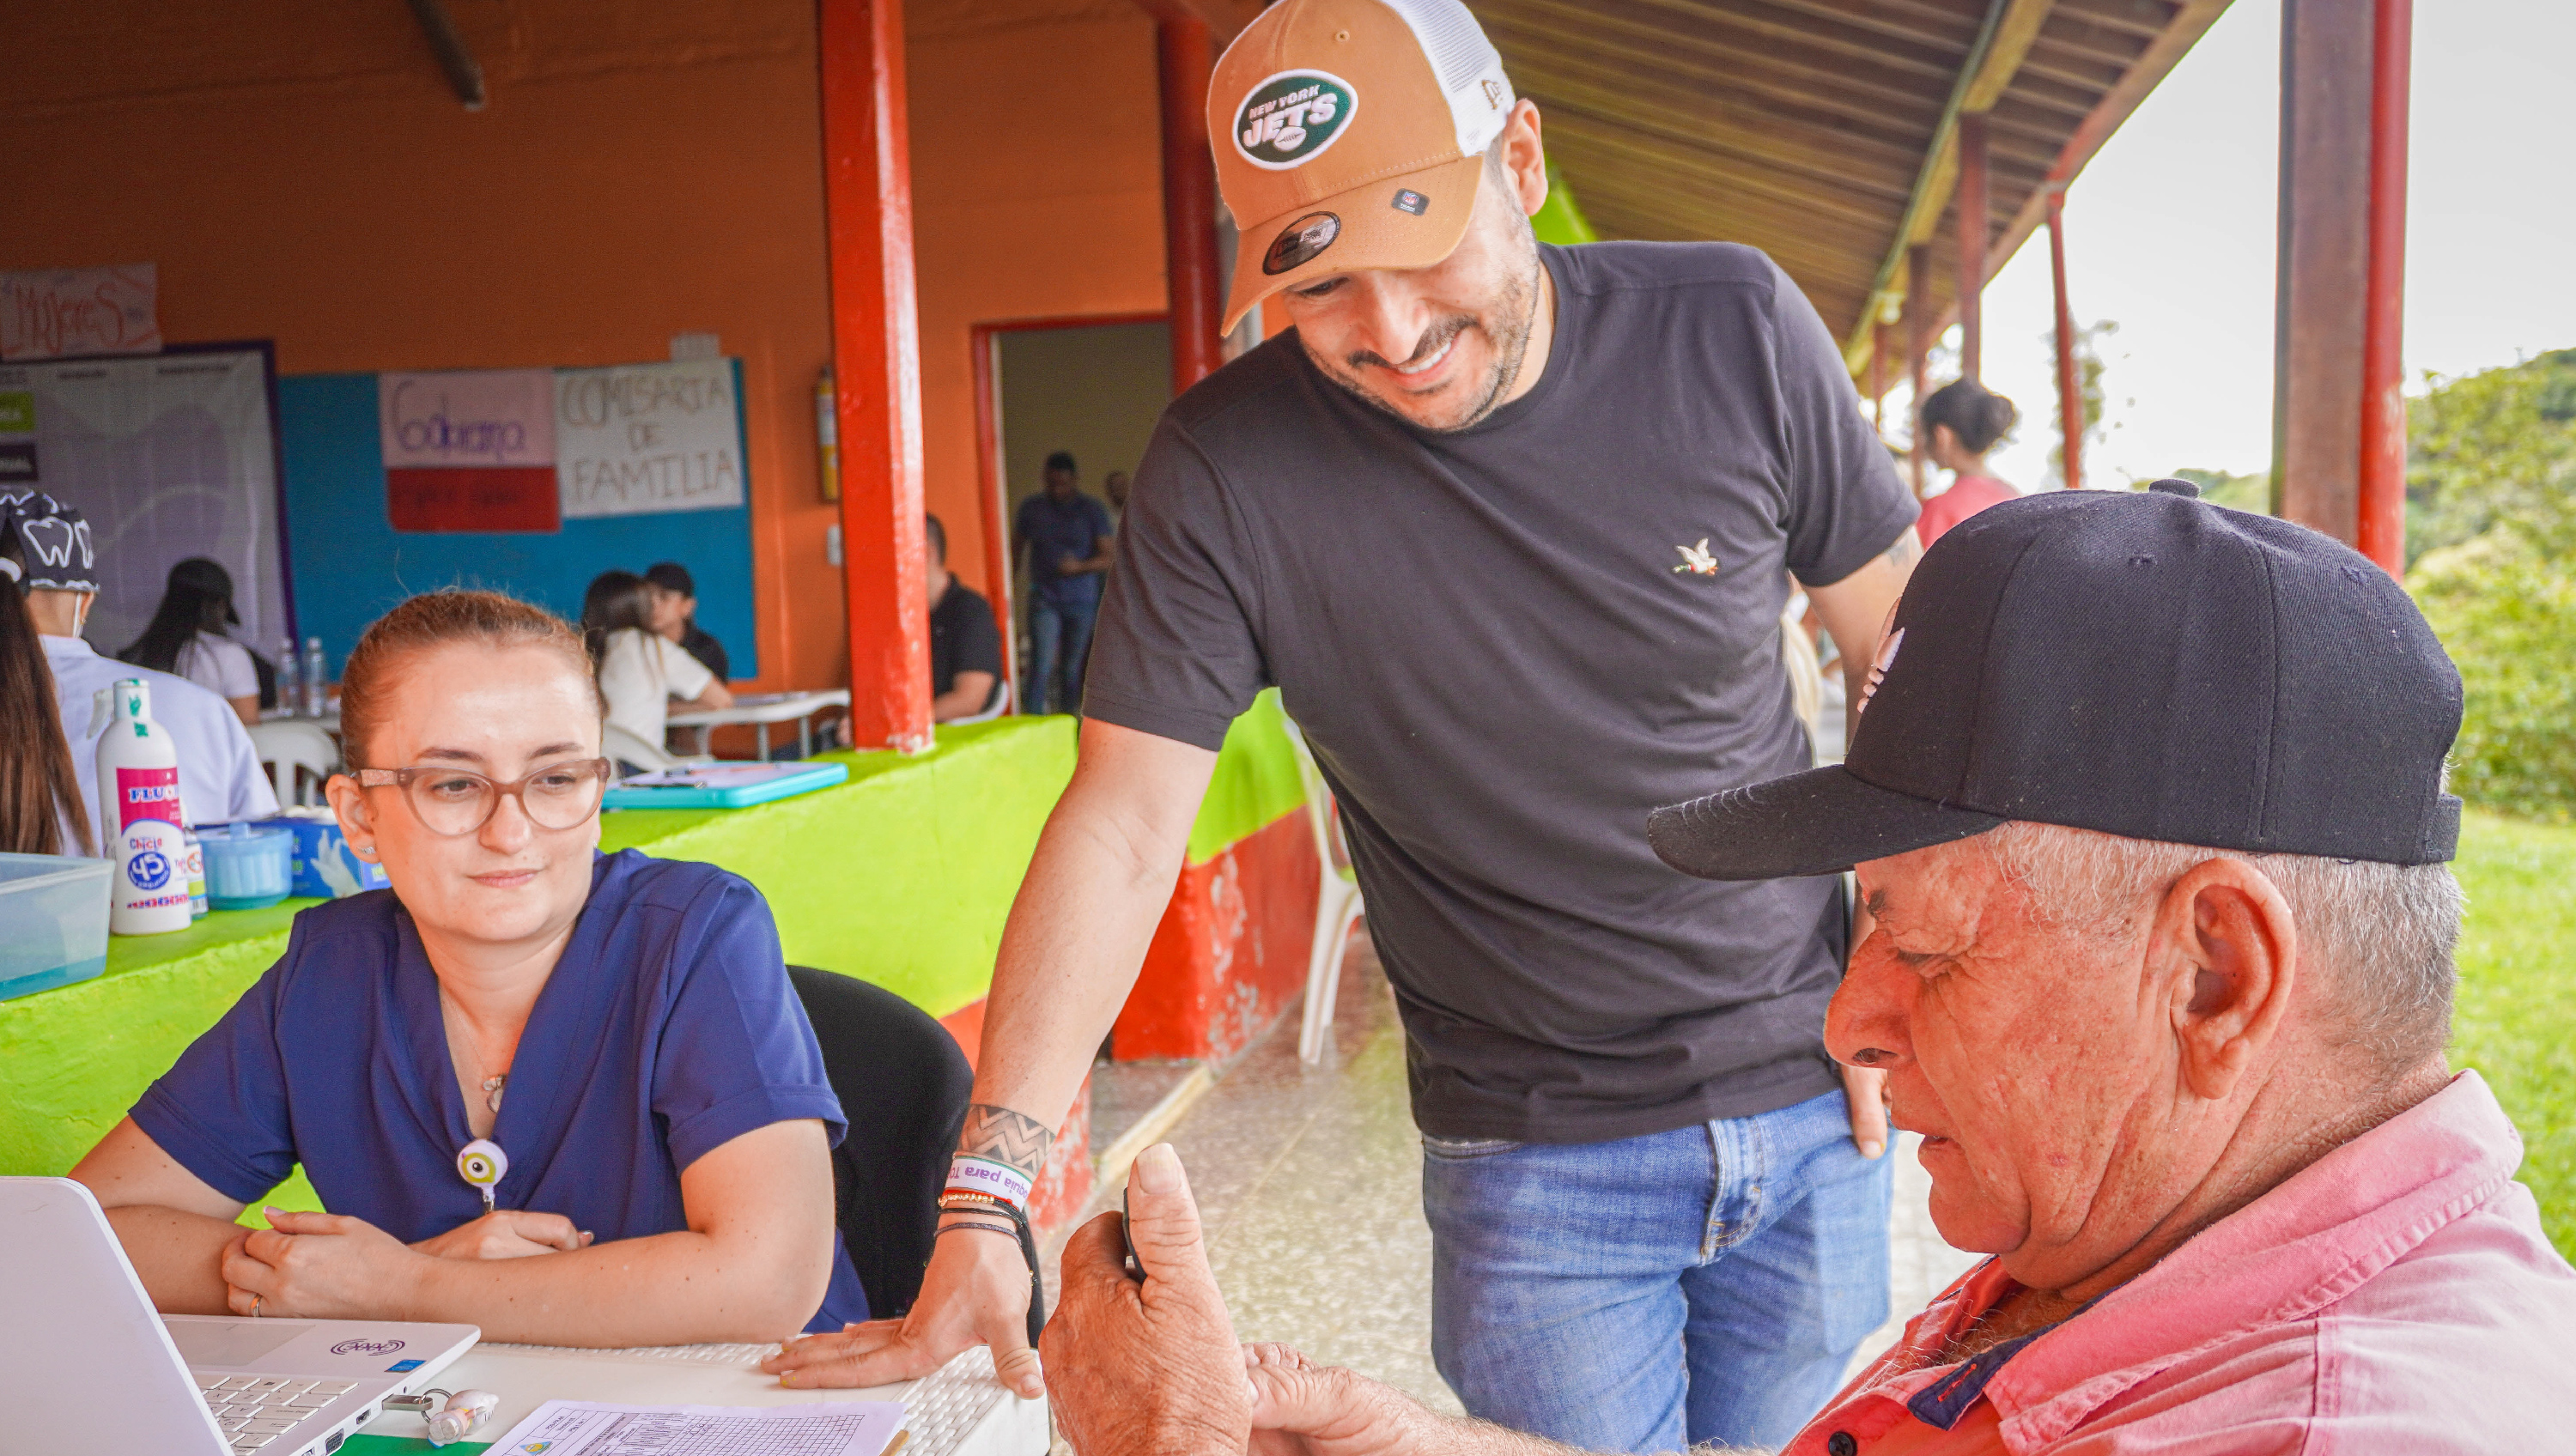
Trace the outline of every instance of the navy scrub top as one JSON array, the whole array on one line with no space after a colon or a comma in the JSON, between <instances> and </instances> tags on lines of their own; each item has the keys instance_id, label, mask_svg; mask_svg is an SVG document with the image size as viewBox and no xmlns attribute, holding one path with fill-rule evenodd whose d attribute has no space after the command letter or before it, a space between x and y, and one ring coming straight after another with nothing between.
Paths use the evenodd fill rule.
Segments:
<instances>
[{"instance_id":1,"label":"navy scrub top","mask_svg":"<svg viewBox=\"0 0 2576 1456\"><path fill-rule=\"evenodd\" d=\"M762 896L744 879L706 864L657 860L629 850L595 858L591 893L523 1031L492 1137L510 1161L495 1191L497 1206L559 1213L604 1242L686 1229L680 1170L734 1137L780 1121L822 1119L835 1146L846 1131L814 1034L786 975L773 920ZM413 923L390 890L377 890L299 912L286 954L145 1093L130 1115L164 1151L224 1196L247 1203L264 1197L301 1162L327 1209L367 1221L407 1244L433 1237L482 1215L481 1194L458 1175L454 1159L472 1136L446 1041L436 981ZM868 1319L866 1298L836 1228L831 1282L809 1332Z\"/></svg>"}]
</instances>

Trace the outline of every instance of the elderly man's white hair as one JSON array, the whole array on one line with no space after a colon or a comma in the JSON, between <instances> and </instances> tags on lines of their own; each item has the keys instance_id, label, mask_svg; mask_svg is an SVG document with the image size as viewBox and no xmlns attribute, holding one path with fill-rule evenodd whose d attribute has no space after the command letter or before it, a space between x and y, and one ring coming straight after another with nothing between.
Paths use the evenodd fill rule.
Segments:
<instances>
[{"instance_id":1,"label":"elderly man's white hair","mask_svg":"<svg viewBox=\"0 0 2576 1456\"><path fill-rule=\"evenodd\" d=\"M2149 841L2045 823L2016 821L1974 838L2005 877L2022 888L2033 917L2051 928L2110 936L2128 933L2182 874L2214 857L2236 858L2255 867L2280 889L2292 912L2303 962L2329 971L2351 1044L2373 1056L2386 1074L2407 1070L2440 1053L2448 1040L2463 895L2446 864L2409 866L2286 854L2255 854Z\"/></svg>"}]
</instances>

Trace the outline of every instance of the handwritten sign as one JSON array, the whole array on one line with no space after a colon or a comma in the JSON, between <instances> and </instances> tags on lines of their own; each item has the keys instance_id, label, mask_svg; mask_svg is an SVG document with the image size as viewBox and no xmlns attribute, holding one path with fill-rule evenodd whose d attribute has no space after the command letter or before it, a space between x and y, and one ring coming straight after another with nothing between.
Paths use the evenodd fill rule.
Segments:
<instances>
[{"instance_id":1,"label":"handwritten sign","mask_svg":"<svg viewBox=\"0 0 2576 1456\"><path fill-rule=\"evenodd\" d=\"M732 361L712 360L555 371L555 440L562 516L567 519L740 507L745 499L739 408Z\"/></svg>"},{"instance_id":2,"label":"handwritten sign","mask_svg":"<svg viewBox=\"0 0 2576 1456\"><path fill-rule=\"evenodd\" d=\"M0 360L32 360L84 355L154 353L163 347L157 316L157 268L148 263L130 266L0 273Z\"/></svg>"},{"instance_id":3,"label":"handwritten sign","mask_svg":"<svg viewBox=\"0 0 2576 1456\"><path fill-rule=\"evenodd\" d=\"M553 467L556 462L554 421L555 371L550 369L381 373L378 382L382 459L387 469L430 468Z\"/></svg>"}]
</instances>

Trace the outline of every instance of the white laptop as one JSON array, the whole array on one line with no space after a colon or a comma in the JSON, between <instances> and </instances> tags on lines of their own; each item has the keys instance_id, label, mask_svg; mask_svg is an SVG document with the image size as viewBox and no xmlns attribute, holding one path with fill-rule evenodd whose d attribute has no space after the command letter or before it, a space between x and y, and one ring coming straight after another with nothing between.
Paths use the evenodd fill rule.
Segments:
<instances>
[{"instance_id":1,"label":"white laptop","mask_svg":"<svg viewBox=\"0 0 2576 1456\"><path fill-rule=\"evenodd\" d=\"M101 1452L186 1456L325 1456L379 1413L388 1397L418 1393L480 1338L474 1326L392 1322L158 1315L90 1191L68 1178L0 1177L0 1373L12 1395L0 1411L0 1450L32 1456Z\"/></svg>"}]
</instances>

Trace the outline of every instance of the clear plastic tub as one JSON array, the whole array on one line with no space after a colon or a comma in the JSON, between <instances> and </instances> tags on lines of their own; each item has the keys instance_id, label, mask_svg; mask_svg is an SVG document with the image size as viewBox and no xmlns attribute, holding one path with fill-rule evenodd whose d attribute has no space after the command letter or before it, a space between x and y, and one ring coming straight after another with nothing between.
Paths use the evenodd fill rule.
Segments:
<instances>
[{"instance_id":1,"label":"clear plastic tub","mask_svg":"<svg viewBox=\"0 0 2576 1456\"><path fill-rule=\"evenodd\" d=\"M91 979L103 973L107 953L112 863L103 859L0 853L0 999L8 999Z\"/></svg>"},{"instance_id":2,"label":"clear plastic tub","mask_svg":"<svg viewBox=\"0 0 2576 1456\"><path fill-rule=\"evenodd\" d=\"M258 909L277 904L288 896L291 887L294 836L285 830L237 823L225 827L205 829L201 835L210 904L214 910Z\"/></svg>"}]
</instances>

